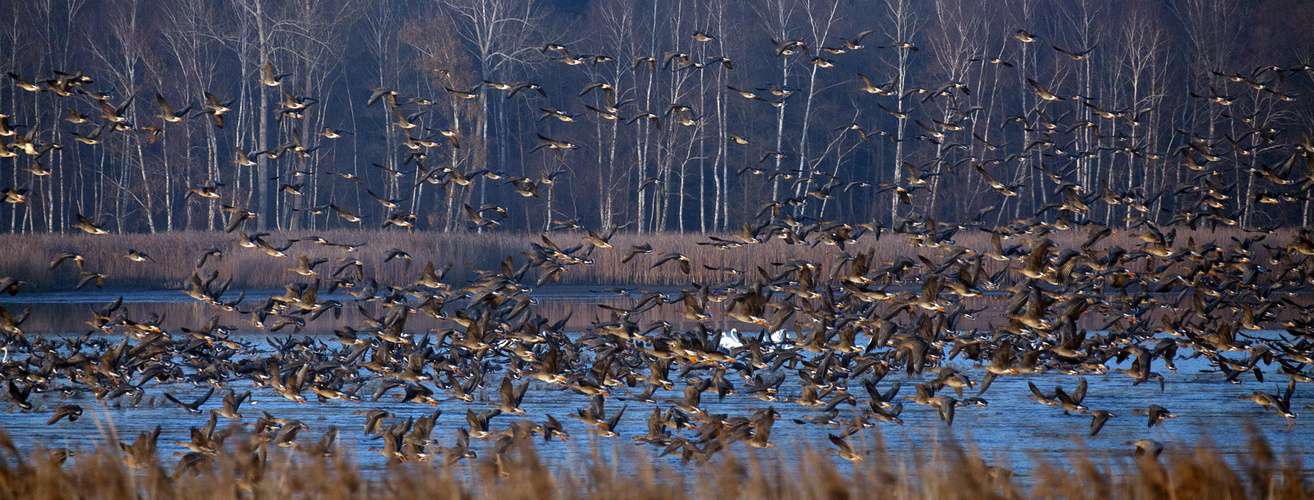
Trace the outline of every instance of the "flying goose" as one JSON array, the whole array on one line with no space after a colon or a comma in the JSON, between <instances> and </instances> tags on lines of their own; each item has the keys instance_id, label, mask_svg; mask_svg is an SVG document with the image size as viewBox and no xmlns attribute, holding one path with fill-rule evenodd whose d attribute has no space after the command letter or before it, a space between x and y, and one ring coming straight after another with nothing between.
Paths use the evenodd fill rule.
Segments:
<instances>
[{"instance_id":1,"label":"flying goose","mask_svg":"<svg viewBox=\"0 0 1314 500\"><path fill-rule=\"evenodd\" d=\"M267 86L273 87L282 85L282 79L290 75L291 74L278 74L276 75L271 62L267 61L263 67L259 81Z\"/></svg>"},{"instance_id":2,"label":"flying goose","mask_svg":"<svg viewBox=\"0 0 1314 500\"><path fill-rule=\"evenodd\" d=\"M109 233L100 226L104 224L104 217L100 223L93 222L78 212L75 215L79 223L71 225L73 227L78 228L90 234L99 235L104 235Z\"/></svg>"}]
</instances>

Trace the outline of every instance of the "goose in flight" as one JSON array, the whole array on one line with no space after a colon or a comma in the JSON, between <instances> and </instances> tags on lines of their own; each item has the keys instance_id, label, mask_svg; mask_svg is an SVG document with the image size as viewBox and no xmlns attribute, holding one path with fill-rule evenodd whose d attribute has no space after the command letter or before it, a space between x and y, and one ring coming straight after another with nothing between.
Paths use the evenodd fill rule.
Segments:
<instances>
[{"instance_id":1,"label":"goose in flight","mask_svg":"<svg viewBox=\"0 0 1314 500\"><path fill-rule=\"evenodd\" d=\"M83 410L79 405L73 404L62 404L56 404L56 408L50 419L47 421L47 425L52 425L63 419L67 418L69 422L75 422L82 416Z\"/></svg>"},{"instance_id":2,"label":"goose in flight","mask_svg":"<svg viewBox=\"0 0 1314 500\"><path fill-rule=\"evenodd\" d=\"M1092 416L1092 420L1090 426L1089 436L1096 436L1110 418L1116 417L1115 414L1106 410L1096 410L1088 412Z\"/></svg>"},{"instance_id":3,"label":"goose in flight","mask_svg":"<svg viewBox=\"0 0 1314 500\"><path fill-rule=\"evenodd\" d=\"M863 460L863 456L855 451L853 447L847 441L844 437L834 434L828 434L828 439L838 448L830 450L845 460L853 462L859 462Z\"/></svg>"},{"instance_id":4,"label":"goose in flight","mask_svg":"<svg viewBox=\"0 0 1314 500\"><path fill-rule=\"evenodd\" d=\"M98 100L97 103L101 107L103 116L105 119L116 124L127 124L127 118L123 115L135 97L131 95L122 105L116 108L109 104L107 100Z\"/></svg>"},{"instance_id":5,"label":"goose in flight","mask_svg":"<svg viewBox=\"0 0 1314 500\"><path fill-rule=\"evenodd\" d=\"M381 99L387 98L385 102L394 106L395 108L397 92L391 89L382 87L371 88L371 96L367 101L367 107L372 106Z\"/></svg>"},{"instance_id":6,"label":"goose in flight","mask_svg":"<svg viewBox=\"0 0 1314 500\"><path fill-rule=\"evenodd\" d=\"M1075 61L1085 60L1087 55L1094 50L1096 46L1092 46L1089 48L1076 52L1071 52L1054 45L1053 48L1058 52L1065 55Z\"/></svg>"},{"instance_id":7,"label":"goose in flight","mask_svg":"<svg viewBox=\"0 0 1314 500\"><path fill-rule=\"evenodd\" d=\"M131 248L129 248L124 256L129 260L136 262L143 262L148 261L155 262L154 259L144 252Z\"/></svg>"},{"instance_id":8,"label":"goose in flight","mask_svg":"<svg viewBox=\"0 0 1314 500\"><path fill-rule=\"evenodd\" d=\"M529 379L524 380L522 383L514 387L509 377L503 377L499 392L501 400L500 403L489 403L493 406L498 409L503 413L508 414L524 415L527 413L520 406L523 400L529 384Z\"/></svg>"},{"instance_id":9,"label":"goose in flight","mask_svg":"<svg viewBox=\"0 0 1314 500\"><path fill-rule=\"evenodd\" d=\"M546 148L559 150L578 149L579 146L566 141L560 141L552 139L541 134L536 134L541 143L529 152L532 153L540 149Z\"/></svg>"},{"instance_id":10,"label":"goose in flight","mask_svg":"<svg viewBox=\"0 0 1314 500\"><path fill-rule=\"evenodd\" d=\"M14 82L16 86L24 90L32 92L39 92L43 90L41 87L28 81L19 75L13 72L9 72L8 75Z\"/></svg>"},{"instance_id":11,"label":"goose in flight","mask_svg":"<svg viewBox=\"0 0 1314 500\"><path fill-rule=\"evenodd\" d=\"M78 223L71 226L77 228L78 228L90 234L99 235L104 235L109 233L101 227L104 223L103 218L101 222L93 222L78 212L76 216Z\"/></svg>"},{"instance_id":12,"label":"goose in flight","mask_svg":"<svg viewBox=\"0 0 1314 500\"><path fill-rule=\"evenodd\" d=\"M163 120L168 123L180 123L190 110L193 106L189 105L180 111L175 112L174 109L160 93L156 93L155 97L160 107L161 113L154 116Z\"/></svg>"},{"instance_id":13,"label":"goose in flight","mask_svg":"<svg viewBox=\"0 0 1314 500\"><path fill-rule=\"evenodd\" d=\"M892 95L894 92L895 82L890 82L884 83L879 86L873 84L869 78L862 74L857 74L862 83L858 89L871 94L884 95Z\"/></svg>"},{"instance_id":14,"label":"goose in flight","mask_svg":"<svg viewBox=\"0 0 1314 500\"><path fill-rule=\"evenodd\" d=\"M1259 405L1266 410L1273 410L1287 420L1289 427L1297 416L1291 409L1290 404L1291 397L1294 393L1296 378L1290 378L1286 392L1282 394L1272 394L1258 390L1254 390L1252 395L1247 396L1245 395L1237 396L1238 399L1247 400L1251 401Z\"/></svg>"},{"instance_id":15,"label":"goose in flight","mask_svg":"<svg viewBox=\"0 0 1314 500\"><path fill-rule=\"evenodd\" d=\"M267 86L273 87L282 85L282 79L290 75L291 74L275 74L272 63L267 61L263 68L259 81Z\"/></svg>"},{"instance_id":16,"label":"goose in flight","mask_svg":"<svg viewBox=\"0 0 1314 500\"><path fill-rule=\"evenodd\" d=\"M27 194L28 190L22 189L8 188L3 193L4 197L3 202L10 204L19 204L27 202Z\"/></svg>"},{"instance_id":17,"label":"goose in flight","mask_svg":"<svg viewBox=\"0 0 1314 500\"><path fill-rule=\"evenodd\" d=\"M852 39L842 39L845 50L858 50L865 47L861 43L862 39L876 31L877 30L866 30L859 33Z\"/></svg>"},{"instance_id":18,"label":"goose in flight","mask_svg":"<svg viewBox=\"0 0 1314 500\"><path fill-rule=\"evenodd\" d=\"M539 119L540 121L546 118L551 117L555 118L563 122L574 122L574 116L567 113L567 112L553 108L538 108L544 113Z\"/></svg>"},{"instance_id":19,"label":"goose in flight","mask_svg":"<svg viewBox=\"0 0 1314 500\"><path fill-rule=\"evenodd\" d=\"M50 263L48 269L53 270L66 261L72 259L81 272L85 258L83 255L75 253L64 252L56 255Z\"/></svg>"},{"instance_id":20,"label":"goose in flight","mask_svg":"<svg viewBox=\"0 0 1314 500\"><path fill-rule=\"evenodd\" d=\"M230 100L227 102L222 102L210 92L204 92L205 101L203 104L203 109L193 116L198 116L204 114L210 115L216 128L222 129L224 124L222 115L230 111L229 107L236 99Z\"/></svg>"},{"instance_id":21,"label":"goose in flight","mask_svg":"<svg viewBox=\"0 0 1314 500\"><path fill-rule=\"evenodd\" d=\"M1049 91L1041 84L1033 79L1027 77L1027 81L1034 89L1034 93L1035 93L1044 100L1049 101L1058 101L1062 99Z\"/></svg>"},{"instance_id":22,"label":"goose in flight","mask_svg":"<svg viewBox=\"0 0 1314 500\"><path fill-rule=\"evenodd\" d=\"M318 265L327 262L326 258L311 259L307 256L303 255L298 258L298 266L294 268L288 268L288 270L303 276L314 276L319 274L313 269Z\"/></svg>"},{"instance_id":23,"label":"goose in flight","mask_svg":"<svg viewBox=\"0 0 1314 500\"><path fill-rule=\"evenodd\" d=\"M677 252L670 252L658 258L650 268L654 269L670 261L676 261L681 272L686 275L691 272L690 262L689 258Z\"/></svg>"},{"instance_id":24,"label":"goose in flight","mask_svg":"<svg viewBox=\"0 0 1314 500\"><path fill-rule=\"evenodd\" d=\"M240 405L251 396L250 391L245 391L238 395L231 387L224 397L222 402L223 404L222 409L216 410L212 410L212 413L225 418L239 420L243 418L239 411Z\"/></svg>"},{"instance_id":25,"label":"goose in flight","mask_svg":"<svg viewBox=\"0 0 1314 500\"><path fill-rule=\"evenodd\" d=\"M202 413L199 407L209 400L215 390L212 386L207 393L195 400L189 403L182 402L172 395L166 392L164 397L176 405L187 410L194 415L199 415Z\"/></svg>"},{"instance_id":26,"label":"goose in flight","mask_svg":"<svg viewBox=\"0 0 1314 500\"><path fill-rule=\"evenodd\" d=\"M1132 414L1145 415L1148 417L1148 422L1147 427L1153 427L1162 423L1163 419L1176 418L1176 415L1172 413L1164 407L1155 404L1151 404L1147 409L1133 409Z\"/></svg>"}]
</instances>

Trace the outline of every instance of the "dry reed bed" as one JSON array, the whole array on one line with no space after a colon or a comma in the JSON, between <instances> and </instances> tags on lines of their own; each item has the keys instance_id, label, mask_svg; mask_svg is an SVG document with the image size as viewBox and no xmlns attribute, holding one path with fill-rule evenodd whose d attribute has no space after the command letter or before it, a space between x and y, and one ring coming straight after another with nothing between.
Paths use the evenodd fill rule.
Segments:
<instances>
[{"instance_id":1,"label":"dry reed bed","mask_svg":"<svg viewBox=\"0 0 1314 500\"><path fill-rule=\"evenodd\" d=\"M379 470L363 470L347 457L325 459L278 449L226 449L211 460L193 466L148 464L141 470L127 468L117 449L75 456L61 466L41 450L25 455L0 431L0 497L42 499L137 499L322 498L405 499L421 498L562 499L588 498L617 499L843 499L847 498L942 499L1082 498L1087 499L1215 499L1238 498L1305 499L1314 493L1301 463L1280 458L1261 437L1252 437L1249 453L1230 463L1207 448L1170 450L1160 457L1113 457L1075 452L1064 463L1042 462L1026 477L1016 477L1006 468L989 464L978 454L949 443L895 456L878 443L865 454L865 461L853 464L838 463L829 453L808 447L787 453L771 450L741 456L723 452L707 464L676 465L663 461L655 463L645 453L629 451L622 465L604 456L595 448L592 457L549 466L528 446L517 447L495 459L483 457L448 465L405 463Z\"/></svg>"},{"instance_id":2,"label":"dry reed bed","mask_svg":"<svg viewBox=\"0 0 1314 500\"><path fill-rule=\"evenodd\" d=\"M544 245L541 234L507 233L408 233L397 231L335 231L319 232L286 232L263 237L277 247L292 239L300 240L287 251L289 258L279 258L233 244L234 234L214 232L184 232L93 236L84 234L0 235L0 275L27 281L31 290L55 291L72 289L81 276L71 261L52 272L45 271L52 258L63 251L84 254L86 271L107 274L107 288L181 288L195 270L194 263L204 250L216 247L224 252L223 259L206 264L238 288L281 288L285 283L308 280L290 271L299 256L329 259L316 270L326 276L342 257L362 260L368 276L382 284L403 285L417 280L425 262L432 261L437 267L453 264L448 282L463 283L475 279L478 270L496 271L505 257L513 257L517 267L529 260L533 244ZM790 245L774 238L763 243L722 250L706 244L712 236L730 239L729 235L703 235L691 233L620 234L610 239L614 249L596 249L590 254L593 264L568 266L559 283L581 285L672 285L724 283L738 279L730 273L703 267L732 268L749 274L755 280L757 266L774 273L773 264L800 258L817 264L822 277L829 274L841 249L827 245ZM909 235L885 233L879 239L869 232L844 249L851 254L874 251L877 263L922 256L939 263L950 251L914 246ZM1213 243L1223 247L1234 246L1231 238L1246 238L1246 233L1230 229L1211 231L1178 229L1177 245ZM958 246L982 252L990 248L990 233L979 231L961 231L952 238ZM1047 235L1059 250L1079 247L1086 238L1086 230L1056 231ZM1096 250L1116 246L1130 250L1145 245L1126 230L1097 243ZM666 252L680 252L692 262L691 274L682 274L674 262L652 269L650 265ZM583 232L555 232L544 235L563 250L583 243ZM655 254L638 256L628 263L620 263L629 246L651 244ZM352 253L341 247L320 245L304 239L314 234L335 243L360 245L360 250ZM124 257L130 248L147 253L155 261L138 263ZM400 259L384 262L387 252L395 248L411 254L411 262ZM1270 246L1284 245L1292 233L1284 231L1262 242ZM1005 245L1030 244L1028 236L1005 238ZM995 272L1001 265L987 258L986 271ZM536 279L541 269L528 272L527 281Z\"/></svg>"}]
</instances>

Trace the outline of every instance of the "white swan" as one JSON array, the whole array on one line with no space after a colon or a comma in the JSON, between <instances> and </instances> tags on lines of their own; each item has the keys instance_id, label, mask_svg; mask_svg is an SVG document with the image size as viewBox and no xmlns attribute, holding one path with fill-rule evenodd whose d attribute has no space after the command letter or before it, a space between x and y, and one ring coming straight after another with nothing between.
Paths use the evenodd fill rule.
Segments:
<instances>
[{"instance_id":1,"label":"white swan","mask_svg":"<svg viewBox=\"0 0 1314 500\"><path fill-rule=\"evenodd\" d=\"M728 332L724 332L719 340L719 349L728 350L732 350L744 346L737 329L733 328Z\"/></svg>"}]
</instances>

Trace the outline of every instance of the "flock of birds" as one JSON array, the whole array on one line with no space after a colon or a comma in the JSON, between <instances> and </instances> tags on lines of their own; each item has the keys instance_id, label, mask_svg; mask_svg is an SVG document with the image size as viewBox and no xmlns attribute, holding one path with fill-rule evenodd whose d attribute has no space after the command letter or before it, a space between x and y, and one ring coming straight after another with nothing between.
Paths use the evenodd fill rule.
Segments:
<instances>
[{"instance_id":1,"label":"flock of birds","mask_svg":"<svg viewBox=\"0 0 1314 500\"><path fill-rule=\"evenodd\" d=\"M210 414L207 425L192 430L179 466L204 464L231 440L260 451L274 444L321 456L335 453L336 426L312 443L298 434L308 426L294 419L242 414L253 391L305 403L310 398L358 403L365 434L381 441L378 451L390 461L433 460L450 463L475 456L469 439L496 440L495 456L535 437L566 440L568 431L554 415L531 416L521 403L529 390L565 390L587 395L591 403L572 415L597 435L613 437L632 404L651 406L645 435L633 438L688 460L705 460L730 446L769 447L778 405L800 405L817 411L797 425L830 425L834 453L847 460L863 459L847 438L879 423L901 424L905 404L927 407L951 426L957 409L987 406L987 392L996 379L1048 372L1072 374L1074 386L1047 391L1029 382L1029 398L1062 411L1090 415L1090 437L1127 409L1153 427L1176 415L1164 406L1094 409L1085 404L1088 376L1118 373L1161 390L1179 358L1203 358L1227 382L1285 378L1286 389L1240 395L1294 424L1296 385L1313 382L1314 336L1301 294L1314 279L1314 236L1303 230L1279 237L1254 232L1213 243L1178 239L1177 230L1141 216L1130 225L1131 240L1114 240L1114 229L1086 218L1093 202L1147 204L1134 194L1099 193L1055 175L1054 198L1066 200L1033 216L990 227L988 248L969 248L954 241L964 227L914 215L890 227L810 219L792 213L799 200L769 203L741 232L700 242L722 250L746 252L770 240L834 247L829 263L795 259L746 269L717 268L647 244L613 249L612 235L589 231L576 246L557 245L546 233L524 253L458 287L429 261L410 283L379 284L353 252L380 250L316 237L276 244L242 229L255 213L235 207L226 230L239 233L231 248L198 249L196 269L184 293L219 310L208 324L166 332L158 317L131 319L119 300L93 309L86 336L53 336L24 333L26 315L0 308L6 358L1 366L12 410L50 413L49 425L78 420L84 409L58 396L82 393L130 407L157 395L189 414ZM569 330L566 319L541 316L527 281L546 287L573 266L591 265L598 252L624 253L620 262L653 268L674 265L687 275L696 264L728 274L729 283L688 285L675 292L619 289L628 306L598 305L596 321L581 331ZM336 247L344 253L333 272L316 269L328 261L300 255L288 271L315 281L287 285L283 294L253 302L206 266L230 252L253 251L291 260L298 243ZM1208 166L1223 154L1207 141L1193 141L1181 154L1205 172L1193 185L1202 201L1181 211L1179 222L1224 218L1222 174ZM362 322L321 336L266 337L266 345L244 344L218 312L237 314L262 330L309 329L326 311L336 315L355 308ZM464 408L467 420L447 447L431 436L441 410L403 419L370 403L395 399L407 403ZM1292 179L1292 164L1314 161L1310 144L1296 144L1284 169L1256 171L1294 200L1311 180ZM154 463L158 428L122 445L128 464L142 468ZM88 78L64 74L40 87L11 74L20 88L73 95ZM736 415L708 412L704 398L755 397L762 404ZM397 92L376 88L369 102L386 101L412 142L415 116L398 111ZM912 256L879 256L869 245L883 236L908 239ZM607 119L622 119L611 86L591 83L581 94L602 90L603 106L590 109ZM604 63L609 57L572 55L565 47L548 45L542 52L564 64ZM123 109L94 94L108 123L80 141L125 124ZM799 41L778 42L778 55L804 54L817 64L834 65ZM501 207L466 207L473 226L494 225ZM184 402L166 390L171 383L211 387L202 397ZM710 63L671 53L660 63L676 71ZM477 176L449 168L423 180L461 183ZM1067 248L1050 238L1056 231L1085 232L1085 242ZM49 151L30 134L0 151ZM209 93L203 112L219 125L227 106ZM50 270L73 263L81 270L86 258L72 252L53 255ZM680 123L697 119L692 110L674 105L664 116ZM314 100L290 96L280 113L292 115ZM419 314L444 326L421 332L407 326ZM163 121L180 122L189 110L175 111L160 97ZM78 215L80 230L105 235L104 224ZM540 85L485 83L513 95ZM536 196L534 179L511 180L524 196ZM825 54L860 49L865 32ZM965 329L959 325L974 317L990 318L988 329ZM266 64L261 82L276 87L283 77ZM542 136L542 148L562 150L578 146ZM1148 439L1134 443L1141 452L1157 453L1163 445ZM20 294L24 281L7 277L0 289ZM320 298L320 290L349 290L351 299ZM151 266L153 258L130 248L124 257ZM84 271L83 284L103 284L106 275ZM263 154L305 153L299 142ZM414 216L392 212L390 223L406 227ZM214 181L188 194L219 196ZM411 258L402 248L383 251L386 260ZM545 108L544 116L572 122L568 112ZM948 96L968 89L950 84L933 92ZM779 102L750 91L730 89L749 98ZM865 92L889 92L863 78ZM657 58L641 58L635 65L656 68ZM1033 82L1043 100L1060 99ZM496 387L496 402L475 402ZM448 89L462 98L479 98L475 92ZM0 137L17 135L0 120ZM1041 219L1049 209L1065 215L1053 220ZM249 426L218 427L221 418ZM343 219L360 218L330 204ZM913 174L909 192L926 176Z\"/></svg>"}]
</instances>

